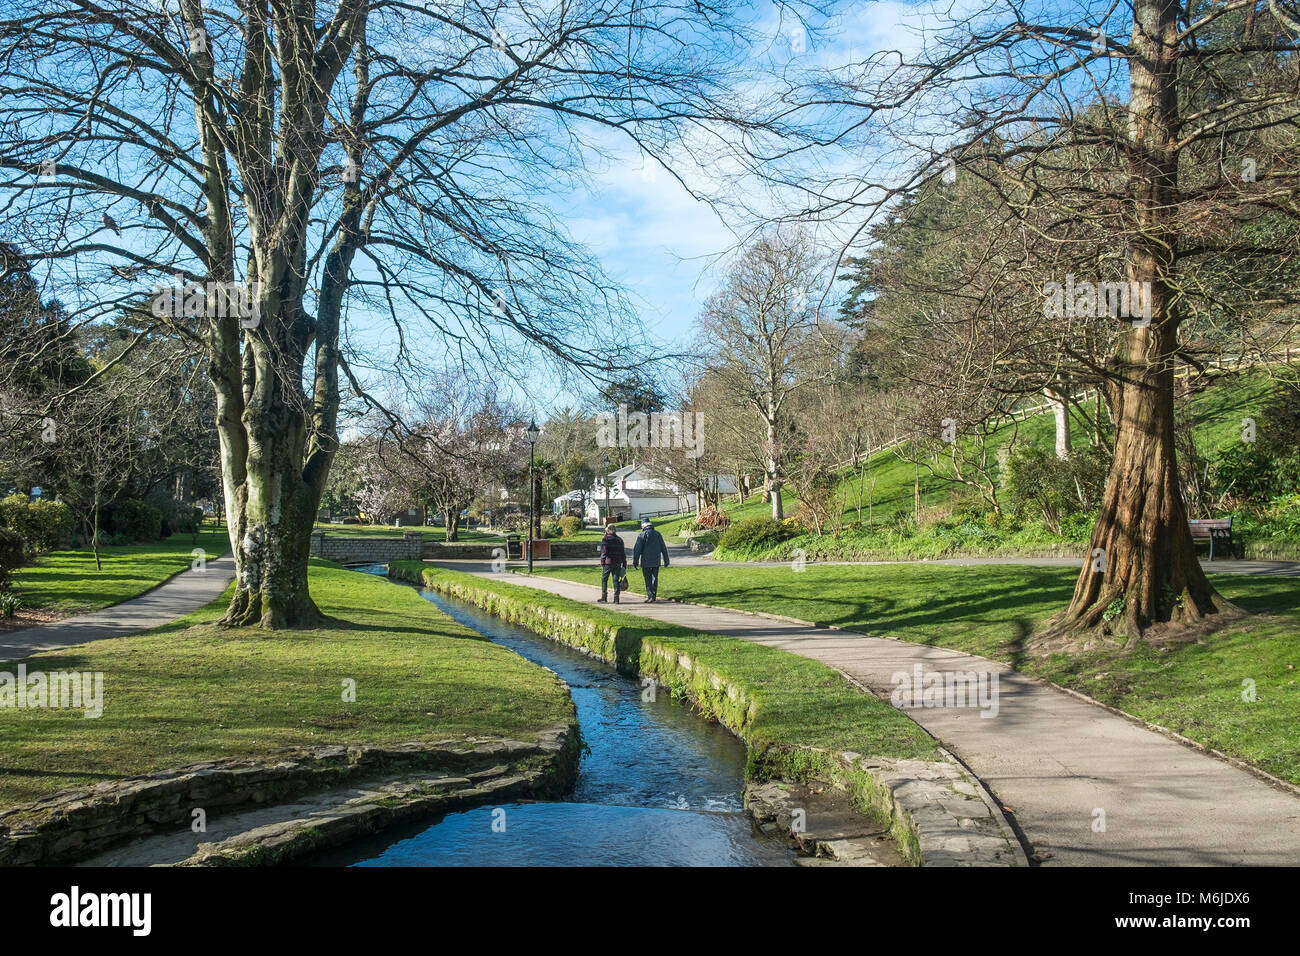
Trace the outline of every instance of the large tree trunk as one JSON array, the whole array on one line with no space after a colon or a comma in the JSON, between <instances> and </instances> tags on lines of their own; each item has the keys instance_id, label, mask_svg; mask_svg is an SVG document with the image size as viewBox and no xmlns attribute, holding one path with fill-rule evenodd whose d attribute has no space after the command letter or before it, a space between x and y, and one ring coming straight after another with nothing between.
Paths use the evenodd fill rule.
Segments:
<instances>
[{"instance_id":1,"label":"large tree trunk","mask_svg":"<svg viewBox=\"0 0 1300 956\"><path fill-rule=\"evenodd\" d=\"M1122 613L1127 636L1139 636L1153 624L1170 621L1186 625L1232 608L1210 585L1197 559L1179 486L1174 437L1172 358L1175 344L1171 330L1154 326L1148 329L1134 329L1128 333L1121 366L1127 377L1116 388L1115 407L1117 426L1116 450L1100 514L1094 529L1087 558L1070 606L1062 618L1062 631L1090 630L1102 624L1108 608Z\"/></svg>"},{"instance_id":2,"label":"large tree trunk","mask_svg":"<svg viewBox=\"0 0 1300 956\"><path fill-rule=\"evenodd\" d=\"M1140 637L1151 625L1166 622L1186 626L1233 609L1210 585L1196 557L1180 492L1174 438L1174 364L1179 316L1171 283L1177 256L1175 227L1178 158L1173 139L1177 116L1176 65L1178 4L1172 0L1136 0L1133 44L1137 55L1130 59L1132 125L1129 175L1139 230L1132 244L1129 259L1129 280L1150 285L1149 314L1118 318L1124 327L1114 365L1112 410L1116 424L1115 453L1101 510L1072 601L1047 636L1049 646L1104 625L1122 614L1128 638Z\"/></svg>"},{"instance_id":3,"label":"large tree trunk","mask_svg":"<svg viewBox=\"0 0 1300 956\"><path fill-rule=\"evenodd\" d=\"M236 561L236 589L223 623L234 626L258 625L269 628L311 626L323 620L309 593L307 576L310 536L320 499L319 486L309 481L303 464L307 433L302 394L283 395L280 378L267 369L259 369L256 389L242 416L242 434L247 438L242 481L228 483L229 530ZM254 353L265 351L255 346Z\"/></svg>"}]
</instances>

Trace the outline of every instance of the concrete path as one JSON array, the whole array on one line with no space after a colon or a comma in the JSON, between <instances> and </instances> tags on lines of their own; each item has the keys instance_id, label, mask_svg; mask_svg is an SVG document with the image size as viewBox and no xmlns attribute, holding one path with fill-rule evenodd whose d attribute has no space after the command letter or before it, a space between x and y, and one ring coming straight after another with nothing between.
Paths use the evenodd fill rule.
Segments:
<instances>
[{"instance_id":1,"label":"concrete path","mask_svg":"<svg viewBox=\"0 0 1300 956\"><path fill-rule=\"evenodd\" d=\"M142 595L98 611L23 630L0 634L0 662L21 659L35 653L138 632L166 624L177 618L206 606L223 592L234 577L234 563L231 555L208 562L205 569L183 571Z\"/></svg>"},{"instance_id":2,"label":"concrete path","mask_svg":"<svg viewBox=\"0 0 1300 956\"><path fill-rule=\"evenodd\" d=\"M995 672L999 677L997 716L985 719L975 707L909 708L909 715L959 757L991 789L1045 865L1300 865L1300 796L1055 687L1018 674L1003 664L955 651L788 622L737 611L676 602L648 604L637 594L618 608L624 612L762 643L824 662L887 697L895 686L891 678L920 664L925 671ZM591 601L597 589L570 581L515 575L508 580L582 601ZM671 569L663 587L671 595Z\"/></svg>"}]
</instances>

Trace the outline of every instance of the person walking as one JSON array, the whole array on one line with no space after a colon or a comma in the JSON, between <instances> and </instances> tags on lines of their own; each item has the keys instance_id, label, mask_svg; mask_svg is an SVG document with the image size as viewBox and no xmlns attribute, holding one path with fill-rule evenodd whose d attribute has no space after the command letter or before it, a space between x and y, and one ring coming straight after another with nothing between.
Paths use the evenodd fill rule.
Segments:
<instances>
[{"instance_id":1,"label":"person walking","mask_svg":"<svg viewBox=\"0 0 1300 956\"><path fill-rule=\"evenodd\" d=\"M597 603L607 603L608 583L612 575L614 582L614 592L613 603L620 603L619 597L626 570L627 559L625 545L618 533L614 521L609 521L606 526L605 533L600 545L600 553L602 570L601 581L602 594Z\"/></svg>"},{"instance_id":2,"label":"person walking","mask_svg":"<svg viewBox=\"0 0 1300 956\"><path fill-rule=\"evenodd\" d=\"M633 567L640 565L645 582L647 603L654 603L657 599L658 582L660 565L667 567L670 563L667 549L662 535L656 530L648 519L643 519L641 523L642 531L636 541L633 552Z\"/></svg>"}]
</instances>

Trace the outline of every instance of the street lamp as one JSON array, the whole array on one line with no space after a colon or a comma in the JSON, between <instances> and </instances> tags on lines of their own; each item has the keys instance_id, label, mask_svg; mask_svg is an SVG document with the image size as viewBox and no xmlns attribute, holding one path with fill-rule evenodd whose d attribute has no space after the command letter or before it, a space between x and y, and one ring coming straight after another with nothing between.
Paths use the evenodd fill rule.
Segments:
<instances>
[{"instance_id":1,"label":"street lamp","mask_svg":"<svg viewBox=\"0 0 1300 956\"><path fill-rule=\"evenodd\" d=\"M529 495L527 545L528 551L528 574L533 573L533 536L535 493L534 476L534 450L541 431L533 420L525 431L525 435L530 447L529 478L528 494Z\"/></svg>"},{"instance_id":2,"label":"street lamp","mask_svg":"<svg viewBox=\"0 0 1300 956\"><path fill-rule=\"evenodd\" d=\"M610 468L610 459L607 454L604 459L604 468L605 474L603 482L605 486L605 520L607 523L610 519L610 476L609 472Z\"/></svg>"}]
</instances>

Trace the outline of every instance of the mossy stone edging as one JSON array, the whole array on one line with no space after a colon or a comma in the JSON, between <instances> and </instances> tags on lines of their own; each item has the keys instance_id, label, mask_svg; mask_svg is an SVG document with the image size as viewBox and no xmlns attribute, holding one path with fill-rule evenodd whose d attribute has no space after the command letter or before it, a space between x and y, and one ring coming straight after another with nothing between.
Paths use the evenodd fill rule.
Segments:
<instances>
[{"instance_id":1,"label":"mossy stone edging","mask_svg":"<svg viewBox=\"0 0 1300 956\"><path fill-rule=\"evenodd\" d=\"M752 781L825 779L848 794L855 807L887 827L904 857L915 865L1022 865L1025 859L1017 841L984 797L979 785L951 758L938 761L876 758L788 742L757 741L751 732L758 705L747 688L684 653L643 636L634 638L617 626L600 623L582 616L528 602L524 597L498 591L465 574L406 562L389 565L389 575L471 603L491 614L612 663L621 674L652 679L727 727L748 745L747 778Z\"/></svg>"},{"instance_id":2,"label":"mossy stone edging","mask_svg":"<svg viewBox=\"0 0 1300 956\"><path fill-rule=\"evenodd\" d=\"M542 730L536 743L490 738L405 743L387 747L330 745L284 748L263 757L245 757L199 763L159 773L62 791L0 812L0 865L68 863L83 859L121 843L190 824L194 808L207 812L283 802L286 797L385 774L446 770L471 776L493 764L504 764L517 773L513 794L543 798L560 796L572 787L577 773L581 743L575 721ZM410 800L411 812L382 814L369 820L367 832L412 817L416 811L446 808L447 803L470 802L486 790L479 788L436 801ZM340 828L334 833L316 833L306 850L343 842L358 833ZM242 861L248 863L282 862L289 854L273 859L246 846Z\"/></svg>"}]
</instances>

